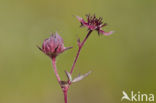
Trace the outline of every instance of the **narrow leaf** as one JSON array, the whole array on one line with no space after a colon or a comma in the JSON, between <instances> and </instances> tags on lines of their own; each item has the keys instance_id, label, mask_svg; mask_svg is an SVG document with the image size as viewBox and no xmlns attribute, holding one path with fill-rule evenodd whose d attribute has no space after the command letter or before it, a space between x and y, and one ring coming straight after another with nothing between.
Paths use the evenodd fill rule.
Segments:
<instances>
[{"instance_id":1,"label":"narrow leaf","mask_svg":"<svg viewBox=\"0 0 156 103\"><path fill-rule=\"evenodd\" d=\"M83 79L88 76L91 72L90 70L89 72L83 75L79 75L78 77L74 78L72 82L77 82Z\"/></svg>"},{"instance_id":2,"label":"narrow leaf","mask_svg":"<svg viewBox=\"0 0 156 103\"><path fill-rule=\"evenodd\" d=\"M70 73L66 71L65 72L69 81L72 81L72 77Z\"/></svg>"}]
</instances>

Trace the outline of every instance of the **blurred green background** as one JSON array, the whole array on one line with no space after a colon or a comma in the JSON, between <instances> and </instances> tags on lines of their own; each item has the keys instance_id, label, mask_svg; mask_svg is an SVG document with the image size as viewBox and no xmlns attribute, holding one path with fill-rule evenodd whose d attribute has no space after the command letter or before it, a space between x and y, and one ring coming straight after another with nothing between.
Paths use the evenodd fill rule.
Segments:
<instances>
[{"instance_id":1,"label":"blurred green background","mask_svg":"<svg viewBox=\"0 0 156 103\"><path fill-rule=\"evenodd\" d=\"M126 90L129 94L132 90L136 92L139 91L142 93L151 93L156 94L156 37L155 33L156 17L156 0L0 0L0 103L63 103L63 95L52 69L50 59L42 53L36 48L36 45L41 45L44 39L49 37L51 32L57 31L64 39L65 46L73 46L74 48L60 55L57 61L58 70L61 77L67 79L64 70L70 70L77 50L77 38L79 37L83 39L87 32L85 28L79 28L80 25L78 21L73 15L78 15L84 17L84 15L88 13L95 14L104 18L104 21L110 24L104 30L108 31L113 30L116 32L110 36L98 36L95 31L89 38L80 55L74 71L73 76L76 76L80 73L85 73L92 69L92 74L80 82L72 85L69 91L69 103L121 103L122 91Z\"/></svg>"}]
</instances>

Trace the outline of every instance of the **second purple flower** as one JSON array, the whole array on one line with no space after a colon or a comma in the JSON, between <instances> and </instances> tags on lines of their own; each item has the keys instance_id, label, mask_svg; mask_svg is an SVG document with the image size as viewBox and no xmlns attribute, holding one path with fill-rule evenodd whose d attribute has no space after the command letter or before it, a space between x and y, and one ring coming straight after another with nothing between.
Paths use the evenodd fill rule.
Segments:
<instances>
[{"instance_id":1,"label":"second purple flower","mask_svg":"<svg viewBox=\"0 0 156 103\"><path fill-rule=\"evenodd\" d=\"M50 57L53 58L55 57L66 50L71 48L73 47L66 47L68 48L64 47L63 39L58 35L60 34L56 33L54 34L53 34L47 39L45 39L42 45L42 48L38 47L41 51Z\"/></svg>"}]
</instances>

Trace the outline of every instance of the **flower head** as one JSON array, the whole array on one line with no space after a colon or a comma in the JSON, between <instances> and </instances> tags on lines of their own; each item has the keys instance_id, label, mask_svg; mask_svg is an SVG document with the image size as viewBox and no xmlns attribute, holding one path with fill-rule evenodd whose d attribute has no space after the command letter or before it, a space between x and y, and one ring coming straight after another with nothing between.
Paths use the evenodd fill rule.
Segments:
<instances>
[{"instance_id":1,"label":"flower head","mask_svg":"<svg viewBox=\"0 0 156 103\"><path fill-rule=\"evenodd\" d=\"M47 55L52 58L56 57L57 55L63 52L68 49L73 48L71 47L66 47L68 48L64 47L63 39L57 34L59 33L54 33L56 34L52 34L48 39L45 39L42 45L42 48L38 47L39 49Z\"/></svg>"},{"instance_id":2,"label":"flower head","mask_svg":"<svg viewBox=\"0 0 156 103\"><path fill-rule=\"evenodd\" d=\"M109 35L113 33L113 31L107 32L103 31L102 28L103 27L107 25L108 24L104 23L103 23L102 19L103 21L102 17L97 18L95 15L91 16L92 15L86 15L87 19L87 21L86 21L82 18L78 16L76 16L80 23L81 23L81 27L83 27L83 26L88 28L88 30L94 30L98 31L98 34Z\"/></svg>"}]
</instances>

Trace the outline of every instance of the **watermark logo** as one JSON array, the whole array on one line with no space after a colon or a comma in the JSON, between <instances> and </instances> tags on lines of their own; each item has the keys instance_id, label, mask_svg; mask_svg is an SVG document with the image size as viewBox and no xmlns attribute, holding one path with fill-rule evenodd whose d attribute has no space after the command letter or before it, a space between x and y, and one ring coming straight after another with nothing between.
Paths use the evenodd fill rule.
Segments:
<instances>
[{"instance_id":1,"label":"watermark logo","mask_svg":"<svg viewBox=\"0 0 156 103\"><path fill-rule=\"evenodd\" d=\"M123 97L122 95L121 101L128 100L126 101L130 101L134 102L132 101L137 102L135 101L142 102L154 102L154 94L149 94L141 93L140 91L136 92L132 91L130 92L132 93L128 94L124 91L122 91Z\"/></svg>"}]
</instances>

